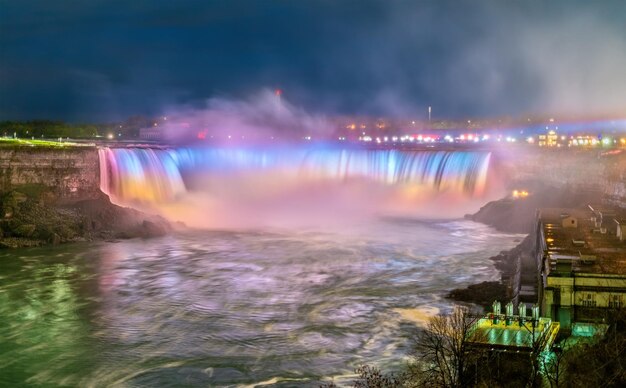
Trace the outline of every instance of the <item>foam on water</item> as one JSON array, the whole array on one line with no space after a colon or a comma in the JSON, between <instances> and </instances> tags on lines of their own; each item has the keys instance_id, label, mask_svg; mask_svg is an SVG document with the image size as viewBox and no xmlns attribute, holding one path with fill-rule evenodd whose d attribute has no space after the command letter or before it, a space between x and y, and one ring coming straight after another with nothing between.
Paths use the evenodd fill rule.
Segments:
<instances>
[{"instance_id":1,"label":"foam on water","mask_svg":"<svg viewBox=\"0 0 626 388\"><path fill-rule=\"evenodd\" d=\"M513 246L519 236L502 234L482 225L467 221L426 222L414 220L380 219L340 231L316 230L194 231L151 240L129 240L116 243L82 244L25 250L14 253L0 252L0 337L4 339L0 352L0 385L40 384L83 386L119 385L132 386L164 386L184 383L206 386L227 386L272 383L278 386L317 386L320 378L334 376L349 383L352 370L364 362L392 369L402 366L416 322L422 324L428 315L451 310L452 303L443 297L450 289L499 277L488 257ZM461 239L453 234L465 230Z\"/></svg>"}]
</instances>

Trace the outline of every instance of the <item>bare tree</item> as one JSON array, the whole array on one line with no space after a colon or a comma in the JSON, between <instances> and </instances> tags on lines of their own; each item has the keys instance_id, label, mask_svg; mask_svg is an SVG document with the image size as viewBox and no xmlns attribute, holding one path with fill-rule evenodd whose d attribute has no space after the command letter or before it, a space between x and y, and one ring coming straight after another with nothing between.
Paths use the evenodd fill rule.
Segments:
<instances>
[{"instance_id":1,"label":"bare tree","mask_svg":"<svg viewBox=\"0 0 626 388\"><path fill-rule=\"evenodd\" d=\"M470 360L471 355L468 351L468 342L471 329L478 318L470 314L467 308L457 306L450 315L439 315L432 318L427 327L417 338L413 355L414 361L409 367L408 374L410 381L417 386L430 386L455 388L468 385L471 365L473 365Z\"/></svg>"},{"instance_id":2,"label":"bare tree","mask_svg":"<svg viewBox=\"0 0 626 388\"><path fill-rule=\"evenodd\" d=\"M566 353L560 348L553 348L549 355L541 358L541 366L544 375L550 384L551 388L558 388L565 385L565 378L566 362L565 357Z\"/></svg>"}]
</instances>

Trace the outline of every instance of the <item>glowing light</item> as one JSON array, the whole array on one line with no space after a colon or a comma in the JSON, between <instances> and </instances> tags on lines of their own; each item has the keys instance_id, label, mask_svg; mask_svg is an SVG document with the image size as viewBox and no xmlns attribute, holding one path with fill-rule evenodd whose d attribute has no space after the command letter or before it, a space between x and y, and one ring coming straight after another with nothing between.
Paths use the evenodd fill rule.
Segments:
<instances>
[{"instance_id":1,"label":"glowing light","mask_svg":"<svg viewBox=\"0 0 626 388\"><path fill-rule=\"evenodd\" d=\"M412 192L429 188L437 192L443 191L471 196L483 194L485 188L490 157L489 152L443 151L361 150L308 148L288 150L280 149L199 148L166 150L126 149L100 149L101 190L119 202L130 203L134 201L160 202L169 200L186 191L182 178L181 171L217 172L222 171L245 172L255 171L276 174L285 174L305 183L309 183L313 180L331 180L341 183L351 179L366 180L371 182L394 187L403 192Z\"/></svg>"},{"instance_id":2,"label":"glowing light","mask_svg":"<svg viewBox=\"0 0 626 388\"><path fill-rule=\"evenodd\" d=\"M524 190L513 190L512 194L513 198L519 199L520 198L524 198L528 197L529 194L528 191Z\"/></svg>"}]
</instances>

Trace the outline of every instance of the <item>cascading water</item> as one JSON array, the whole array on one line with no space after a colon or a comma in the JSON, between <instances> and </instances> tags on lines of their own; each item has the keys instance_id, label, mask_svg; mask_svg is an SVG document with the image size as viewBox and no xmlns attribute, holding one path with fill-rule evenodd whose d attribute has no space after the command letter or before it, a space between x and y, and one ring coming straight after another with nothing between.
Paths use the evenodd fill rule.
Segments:
<instances>
[{"instance_id":1,"label":"cascading water","mask_svg":"<svg viewBox=\"0 0 626 388\"><path fill-rule=\"evenodd\" d=\"M298 183L364 181L399 189L416 189L451 193L467 197L479 196L484 193L491 153L476 151L420 151L319 148L302 149L186 148L165 150L155 149L116 149L102 148L100 152L101 178L101 190L120 202L161 202L171 200L186 190L183 177L198 173L238 176L242 174L268 174L284 180Z\"/></svg>"},{"instance_id":2,"label":"cascading water","mask_svg":"<svg viewBox=\"0 0 626 388\"><path fill-rule=\"evenodd\" d=\"M140 201L155 202L169 200L186 191L182 178L179 171L179 167L168 151L148 149L120 149L100 148L99 153L100 175L100 189L117 201L124 202Z\"/></svg>"}]
</instances>

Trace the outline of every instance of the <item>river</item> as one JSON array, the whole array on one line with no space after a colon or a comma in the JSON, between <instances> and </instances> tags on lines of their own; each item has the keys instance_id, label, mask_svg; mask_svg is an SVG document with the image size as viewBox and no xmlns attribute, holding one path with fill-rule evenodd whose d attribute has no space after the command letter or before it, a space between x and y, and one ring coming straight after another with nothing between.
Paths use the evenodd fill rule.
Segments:
<instances>
[{"instance_id":1,"label":"river","mask_svg":"<svg viewBox=\"0 0 626 388\"><path fill-rule=\"evenodd\" d=\"M395 371L404 364L412 335L420 323L435 313L449 311L453 303L443 297L450 289L500 277L488 257L513 247L522 236L500 233L484 225L465 220L426 221L414 219L380 218L349 228L248 229L244 230L189 230L161 238L75 244L0 252L0 386L81 386L254 386L261 383L276 386L318 386L321 379L350 383L353 369L364 362Z\"/></svg>"}]
</instances>

